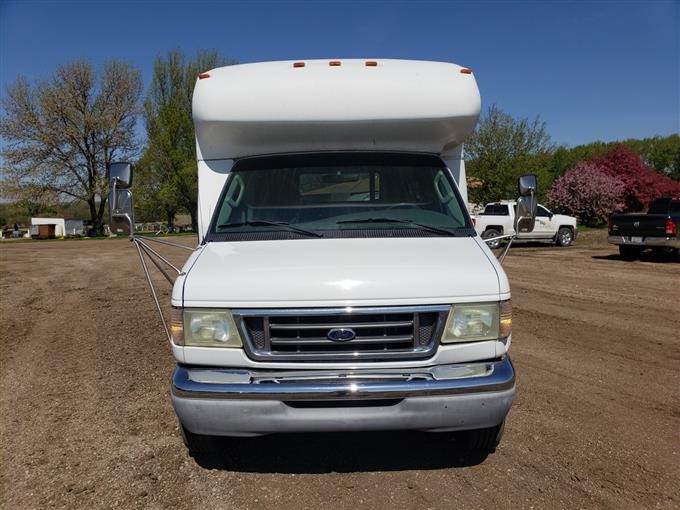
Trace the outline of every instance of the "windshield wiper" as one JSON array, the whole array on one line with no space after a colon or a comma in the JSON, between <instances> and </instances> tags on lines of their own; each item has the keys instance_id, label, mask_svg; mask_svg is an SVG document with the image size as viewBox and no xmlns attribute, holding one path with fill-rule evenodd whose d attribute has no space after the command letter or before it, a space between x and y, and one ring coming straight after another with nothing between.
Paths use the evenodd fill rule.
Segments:
<instances>
[{"instance_id":1,"label":"windshield wiper","mask_svg":"<svg viewBox=\"0 0 680 510\"><path fill-rule=\"evenodd\" d=\"M218 225L218 228L233 228L247 226L252 226L256 227L261 226L266 226L279 227L279 230L284 230L294 232L305 236L322 237L324 236L319 233L295 227L286 222L278 222L263 220L252 220L248 221L235 223L227 223Z\"/></svg>"},{"instance_id":2,"label":"windshield wiper","mask_svg":"<svg viewBox=\"0 0 680 510\"><path fill-rule=\"evenodd\" d=\"M337 225L344 224L367 223L397 223L411 226L421 230L427 231L438 234L450 236L454 234L451 231L444 229L418 223L408 219L384 218L363 218L365 219L348 220L344 220L336 222Z\"/></svg>"}]
</instances>

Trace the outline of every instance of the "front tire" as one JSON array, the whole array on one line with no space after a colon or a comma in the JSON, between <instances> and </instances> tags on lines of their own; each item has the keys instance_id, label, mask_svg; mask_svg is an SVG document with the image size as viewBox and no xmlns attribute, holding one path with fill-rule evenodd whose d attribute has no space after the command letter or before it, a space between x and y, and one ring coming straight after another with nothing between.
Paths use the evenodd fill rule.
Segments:
<instances>
[{"instance_id":1,"label":"front tire","mask_svg":"<svg viewBox=\"0 0 680 510\"><path fill-rule=\"evenodd\" d=\"M563 227L558 230L556 237L556 242L557 246L565 247L570 246L573 242L574 237L572 229L567 227Z\"/></svg>"},{"instance_id":2,"label":"front tire","mask_svg":"<svg viewBox=\"0 0 680 510\"><path fill-rule=\"evenodd\" d=\"M639 247L635 246L625 245L619 245L619 250L620 256L623 260L628 261L633 261L638 259L641 251Z\"/></svg>"},{"instance_id":3,"label":"front tire","mask_svg":"<svg viewBox=\"0 0 680 510\"><path fill-rule=\"evenodd\" d=\"M482 453L494 453L502 438L504 431L505 420L496 426L487 428L468 431L463 435L467 435L468 447L470 451Z\"/></svg>"},{"instance_id":4,"label":"front tire","mask_svg":"<svg viewBox=\"0 0 680 510\"><path fill-rule=\"evenodd\" d=\"M487 229L481 235L482 239L489 239L503 235L498 230L494 229ZM493 241L489 241L486 243L489 248L493 250L499 248L501 244L501 240L497 240Z\"/></svg>"},{"instance_id":5,"label":"front tire","mask_svg":"<svg viewBox=\"0 0 680 510\"><path fill-rule=\"evenodd\" d=\"M448 439L454 446L456 451L464 455L477 454L487 454L494 453L502 438L504 431L505 420L496 426L486 428L444 433Z\"/></svg>"},{"instance_id":6,"label":"front tire","mask_svg":"<svg viewBox=\"0 0 680 510\"><path fill-rule=\"evenodd\" d=\"M203 435L193 433L188 430L180 423L180 432L183 442L187 448L191 456L213 453L218 447L217 438L213 436Z\"/></svg>"}]
</instances>

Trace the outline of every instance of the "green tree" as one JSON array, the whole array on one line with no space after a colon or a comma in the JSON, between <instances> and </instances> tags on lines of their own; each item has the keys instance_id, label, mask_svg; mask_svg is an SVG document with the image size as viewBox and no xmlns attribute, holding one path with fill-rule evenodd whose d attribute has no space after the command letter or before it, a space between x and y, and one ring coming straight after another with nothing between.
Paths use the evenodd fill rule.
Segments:
<instances>
[{"instance_id":1,"label":"green tree","mask_svg":"<svg viewBox=\"0 0 680 510\"><path fill-rule=\"evenodd\" d=\"M480 204L497 200L515 198L517 177L526 173L533 173L538 176L540 193L544 193L553 181L551 170L552 155L554 148L544 122L537 117L533 120L514 118L493 104L480 121L477 128L465 145L468 175L480 184L469 189L470 202Z\"/></svg>"},{"instance_id":2,"label":"green tree","mask_svg":"<svg viewBox=\"0 0 680 510\"><path fill-rule=\"evenodd\" d=\"M676 181L680 181L680 135L676 134L665 137L659 136L638 140L633 139L622 142L641 156L646 165L667 176Z\"/></svg>"},{"instance_id":3,"label":"green tree","mask_svg":"<svg viewBox=\"0 0 680 510\"><path fill-rule=\"evenodd\" d=\"M148 141L147 146L138 164L141 189L138 193L138 203L145 215L162 213L171 227L176 213L186 211L191 215L192 229L197 230L197 173L195 137L191 113L192 96L198 74L225 64L215 51L209 52L199 51L193 60L187 60L180 50L173 50L165 57L158 57L154 64L152 81L144 105L144 113Z\"/></svg>"},{"instance_id":4,"label":"green tree","mask_svg":"<svg viewBox=\"0 0 680 510\"><path fill-rule=\"evenodd\" d=\"M2 101L4 111L0 121L0 135L6 140L1 152L5 167L2 172L8 184L2 196L38 205L44 197L58 197L87 203L93 227L99 233L102 229L108 187L105 177L106 166L114 159L127 159L136 155L137 145L134 135L142 84L139 71L124 62L112 61L105 65L99 79L92 65L86 62L76 61L59 67L51 79L32 85L21 76L9 88Z\"/></svg>"}]
</instances>

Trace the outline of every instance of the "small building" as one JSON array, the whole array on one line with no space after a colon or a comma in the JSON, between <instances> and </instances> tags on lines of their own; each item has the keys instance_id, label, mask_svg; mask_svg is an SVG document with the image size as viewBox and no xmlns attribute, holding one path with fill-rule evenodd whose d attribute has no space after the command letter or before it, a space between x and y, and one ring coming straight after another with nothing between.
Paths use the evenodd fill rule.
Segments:
<instances>
[{"instance_id":1,"label":"small building","mask_svg":"<svg viewBox=\"0 0 680 510\"><path fill-rule=\"evenodd\" d=\"M77 219L51 218L31 218L31 237L36 237L45 238L79 236L84 235L84 224L83 220ZM52 226L52 229L45 227L40 230L40 226Z\"/></svg>"},{"instance_id":2,"label":"small building","mask_svg":"<svg viewBox=\"0 0 680 510\"><path fill-rule=\"evenodd\" d=\"M52 237L65 237L65 220L62 218L31 218L31 236L43 238ZM48 226L41 229L40 226ZM52 225L52 228L48 227Z\"/></svg>"},{"instance_id":3,"label":"small building","mask_svg":"<svg viewBox=\"0 0 680 510\"><path fill-rule=\"evenodd\" d=\"M67 218L65 221L65 234L67 237L72 236L81 236L85 235L85 230L84 221L79 219Z\"/></svg>"}]
</instances>

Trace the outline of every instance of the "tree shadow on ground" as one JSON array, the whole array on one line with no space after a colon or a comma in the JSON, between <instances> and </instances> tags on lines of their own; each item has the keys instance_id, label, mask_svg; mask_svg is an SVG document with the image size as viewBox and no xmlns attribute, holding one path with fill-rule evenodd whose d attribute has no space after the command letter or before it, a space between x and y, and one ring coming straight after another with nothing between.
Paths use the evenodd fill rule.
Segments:
<instances>
[{"instance_id":1,"label":"tree shadow on ground","mask_svg":"<svg viewBox=\"0 0 680 510\"><path fill-rule=\"evenodd\" d=\"M487 453L469 453L465 444L451 440L449 434L432 434L413 432L372 432L364 433L354 432L349 433L297 434L278 434L253 438L220 438L216 440L216 449L210 454L195 454L194 459L202 468L256 473L317 474L335 472L341 473L379 471L425 470L472 466L482 463L487 457Z\"/></svg>"}]
</instances>

